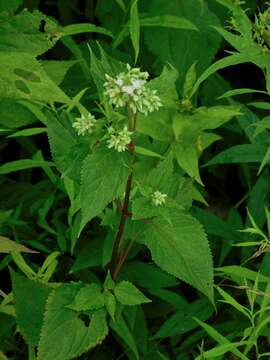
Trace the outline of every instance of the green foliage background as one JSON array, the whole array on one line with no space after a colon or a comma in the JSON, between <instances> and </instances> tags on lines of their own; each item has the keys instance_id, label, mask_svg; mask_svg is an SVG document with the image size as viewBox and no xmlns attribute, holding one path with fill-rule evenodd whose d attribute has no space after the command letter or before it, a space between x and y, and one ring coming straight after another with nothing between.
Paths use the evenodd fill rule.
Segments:
<instances>
[{"instance_id":1,"label":"green foliage background","mask_svg":"<svg viewBox=\"0 0 270 360\"><path fill-rule=\"evenodd\" d=\"M75 1L0 0L0 272L0 360L130 359L154 360L225 359L270 359L270 255L269 171L270 151L269 129L270 59L270 7L266 1L200 0L91 0ZM138 114L133 140L122 154L106 146L107 127L113 126L123 127L131 118L127 109L114 109L104 94L105 74L115 77L126 69L126 63L150 74L148 88L157 92L163 106L148 114ZM97 118L96 131L86 136L79 136L72 125L79 116L90 112ZM156 190L167 195L164 206L154 206L151 197ZM131 190L126 207L124 196Z\"/></svg>"}]
</instances>

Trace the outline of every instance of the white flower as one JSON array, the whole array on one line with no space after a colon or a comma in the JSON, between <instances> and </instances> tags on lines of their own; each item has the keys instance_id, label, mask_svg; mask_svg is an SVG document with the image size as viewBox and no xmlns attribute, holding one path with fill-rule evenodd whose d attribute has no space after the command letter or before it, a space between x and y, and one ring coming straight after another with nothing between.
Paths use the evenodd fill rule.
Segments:
<instances>
[{"instance_id":1,"label":"white flower","mask_svg":"<svg viewBox=\"0 0 270 360\"><path fill-rule=\"evenodd\" d=\"M109 127L108 132L110 136L107 143L107 147L109 148L113 148L119 152L122 152L126 150L126 146L131 142L131 138L132 132L128 131L127 126L125 126L121 131L117 132L113 127Z\"/></svg>"},{"instance_id":2,"label":"white flower","mask_svg":"<svg viewBox=\"0 0 270 360\"><path fill-rule=\"evenodd\" d=\"M142 88L145 83L145 82L144 80L136 79L132 81L132 85L134 89L138 89Z\"/></svg>"},{"instance_id":3,"label":"white flower","mask_svg":"<svg viewBox=\"0 0 270 360\"><path fill-rule=\"evenodd\" d=\"M93 132L93 128L95 125L97 120L95 118L92 114L88 113L86 116L83 114L81 114L81 116L76 118L76 120L72 125L73 128L77 131L78 135L82 135L83 136L87 134L87 133L90 134Z\"/></svg>"},{"instance_id":4,"label":"white flower","mask_svg":"<svg viewBox=\"0 0 270 360\"><path fill-rule=\"evenodd\" d=\"M152 200L155 206L159 206L164 204L166 200L167 196L167 194L164 194L159 191L155 191L152 195Z\"/></svg>"},{"instance_id":5,"label":"white flower","mask_svg":"<svg viewBox=\"0 0 270 360\"><path fill-rule=\"evenodd\" d=\"M139 68L132 68L127 63L127 72L123 72L119 74L115 79L107 74L105 76L107 81L104 83L105 91L105 95L109 98L109 103L113 105L117 108L125 107L128 105L133 113L141 112L146 115L151 112L155 111L162 105L160 99L155 90L152 90L146 87L147 80L150 75L146 72L141 72Z\"/></svg>"},{"instance_id":6,"label":"white flower","mask_svg":"<svg viewBox=\"0 0 270 360\"><path fill-rule=\"evenodd\" d=\"M129 95L133 95L135 88L131 85L125 85L127 86L122 86L122 91L127 94Z\"/></svg>"}]
</instances>

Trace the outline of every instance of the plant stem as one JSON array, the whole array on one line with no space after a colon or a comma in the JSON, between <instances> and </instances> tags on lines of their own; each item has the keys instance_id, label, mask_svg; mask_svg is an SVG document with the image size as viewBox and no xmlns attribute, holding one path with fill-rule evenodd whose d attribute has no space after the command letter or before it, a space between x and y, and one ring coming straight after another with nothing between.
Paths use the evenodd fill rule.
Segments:
<instances>
[{"instance_id":1,"label":"plant stem","mask_svg":"<svg viewBox=\"0 0 270 360\"><path fill-rule=\"evenodd\" d=\"M118 256L119 248L120 243L124 235L125 229L126 220L128 216L128 211L129 199L131 190L132 180L132 172L130 172L127 182L126 186L124 203L123 206L121 213L121 217L119 225L118 230L114 244L113 252L112 256L113 268L114 266Z\"/></svg>"},{"instance_id":2,"label":"plant stem","mask_svg":"<svg viewBox=\"0 0 270 360\"><path fill-rule=\"evenodd\" d=\"M125 245L124 241L125 229L126 221L129 216L129 211L128 213L130 195L132 187L133 169L133 164L135 160L135 143L134 138L129 145L129 149L131 156L131 165L129 174L126 185L124 202L123 206L121 210L121 216L117 234L115 239L113 251L112 256L112 263L111 270L113 270L113 279L115 279L120 270L120 269L124 262L126 258L127 254L125 256L125 248L124 250ZM132 113L131 109L129 107L127 108L128 114L128 125L129 131L135 132L136 128L136 115ZM119 251L119 247L121 243L123 249L122 253L118 259Z\"/></svg>"}]
</instances>

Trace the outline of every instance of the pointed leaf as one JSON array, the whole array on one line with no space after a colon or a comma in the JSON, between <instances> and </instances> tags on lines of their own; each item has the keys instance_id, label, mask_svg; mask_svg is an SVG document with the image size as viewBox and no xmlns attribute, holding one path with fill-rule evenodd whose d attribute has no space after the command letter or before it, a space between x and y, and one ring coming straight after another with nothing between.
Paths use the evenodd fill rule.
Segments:
<instances>
[{"instance_id":1,"label":"pointed leaf","mask_svg":"<svg viewBox=\"0 0 270 360\"><path fill-rule=\"evenodd\" d=\"M144 294L140 291L131 283L127 281L121 281L121 282L117 284L114 290L115 295L117 300L124 305L139 305L139 304L151 302L148 298L144 296Z\"/></svg>"},{"instance_id":2,"label":"pointed leaf","mask_svg":"<svg viewBox=\"0 0 270 360\"><path fill-rule=\"evenodd\" d=\"M81 285L75 284L70 284L66 285L62 285L53 291L49 297L47 303L43 326L42 327L41 336L38 351L38 360L67 360L77 358L83 353L100 344L108 334L108 329L106 321L106 312L102 309L94 312L90 318L90 324L86 325L78 316L76 312L65 307L71 303L81 287Z\"/></svg>"},{"instance_id":3,"label":"pointed leaf","mask_svg":"<svg viewBox=\"0 0 270 360\"><path fill-rule=\"evenodd\" d=\"M86 223L103 211L106 206L120 194L122 196L125 183L126 183L128 174L128 169L125 165L122 155L112 149L102 148L95 153L88 156L85 160L83 165L82 176L81 201L82 212L81 231L86 224Z\"/></svg>"},{"instance_id":4,"label":"pointed leaf","mask_svg":"<svg viewBox=\"0 0 270 360\"><path fill-rule=\"evenodd\" d=\"M104 305L104 296L99 285L98 285L94 283L85 286L81 289L80 289L74 300L68 307L69 308L76 311L93 310L99 309L103 307Z\"/></svg>"},{"instance_id":5,"label":"pointed leaf","mask_svg":"<svg viewBox=\"0 0 270 360\"><path fill-rule=\"evenodd\" d=\"M170 221L165 220L164 218L158 217L152 220L148 225L143 235L142 242L150 249L152 257L156 264L169 273L188 283L196 288L206 295L213 302L213 267L211 254L206 235L200 223L193 217L183 212L172 210L170 214Z\"/></svg>"},{"instance_id":6,"label":"pointed leaf","mask_svg":"<svg viewBox=\"0 0 270 360\"><path fill-rule=\"evenodd\" d=\"M25 277L20 275L12 270L11 274L12 284L12 289L15 302L16 316L16 322L24 338L29 345L37 345L39 340L43 319L43 314L45 310L45 305L48 297L52 289L48 286L38 281L30 280Z\"/></svg>"}]
</instances>

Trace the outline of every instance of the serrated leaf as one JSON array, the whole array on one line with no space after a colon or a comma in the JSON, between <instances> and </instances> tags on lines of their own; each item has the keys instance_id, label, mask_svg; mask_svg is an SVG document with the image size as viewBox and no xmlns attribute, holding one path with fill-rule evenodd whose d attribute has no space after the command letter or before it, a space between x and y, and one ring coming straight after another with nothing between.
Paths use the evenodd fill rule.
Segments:
<instances>
[{"instance_id":1,"label":"serrated leaf","mask_svg":"<svg viewBox=\"0 0 270 360\"><path fill-rule=\"evenodd\" d=\"M1 36L0 51L16 51L19 58L18 52L24 52L36 56L45 52L54 45L54 41L50 40L49 35L52 29L56 28L56 24L51 20L40 12L36 10L31 13L25 9L15 16L11 16L7 13L3 12L0 15L0 30ZM44 32L39 31L39 27L42 20L46 24L44 28ZM4 3L11 4L20 1L12 0Z\"/></svg>"},{"instance_id":2,"label":"serrated leaf","mask_svg":"<svg viewBox=\"0 0 270 360\"><path fill-rule=\"evenodd\" d=\"M213 266L211 254L206 235L200 223L190 215L173 209L170 213L170 221L165 220L164 218L158 217L152 220L147 226L141 240L149 249L155 263L164 270L182 280L188 283L203 293L213 302Z\"/></svg>"},{"instance_id":3,"label":"serrated leaf","mask_svg":"<svg viewBox=\"0 0 270 360\"><path fill-rule=\"evenodd\" d=\"M52 290L49 286L42 283L38 281L30 280L25 277L20 275L13 271L11 271L12 287L13 294L15 302L16 316L16 321L21 332L25 339L28 344L33 345L37 345L39 340L43 319L43 314L45 309L45 305L48 297Z\"/></svg>"},{"instance_id":4,"label":"serrated leaf","mask_svg":"<svg viewBox=\"0 0 270 360\"><path fill-rule=\"evenodd\" d=\"M114 295L109 291L105 291L104 296L104 301L105 307L108 313L112 319L114 322L115 320L116 304L116 300Z\"/></svg>"},{"instance_id":5,"label":"serrated leaf","mask_svg":"<svg viewBox=\"0 0 270 360\"><path fill-rule=\"evenodd\" d=\"M128 175L128 169L125 165L122 155L113 150L105 148L100 148L94 153L88 156L85 160L83 165L82 174L81 201L82 217L80 231L86 224L86 223L103 211L106 206L120 194L122 196Z\"/></svg>"},{"instance_id":6,"label":"serrated leaf","mask_svg":"<svg viewBox=\"0 0 270 360\"><path fill-rule=\"evenodd\" d=\"M121 304L126 305L131 305L129 306L135 305L139 305L139 304L151 302L151 300L144 296L144 294L139 290L131 283L127 281L122 281L116 285L114 291L116 298Z\"/></svg>"},{"instance_id":7,"label":"serrated leaf","mask_svg":"<svg viewBox=\"0 0 270 360\"><path fill-rule=\"evenodd\" d=\"M106 321L106 314L104 310L96 310L91 316L90 321L90 325L85 325L76 312L65 307L71 303L80 289L82 285L74 284L62 285L53 291L48 300L42 328L38 351L38 360L67 360L79 357L83 353L100 344L108 334L108 329Z\"/></svg>"},{"instance_id":8,"label":"serrated leaf","mask_svg":"<svg viewBox=\"0 0 270 360\"><path fill-rule=\"evenodd\" d=\"M94 283L92 283L92 284L84 286L84 287L80 289L74 300L71 304L68 305L68 309L69 308L76 311L95 310L102 308L104 305L104 295L101 291L101 287L98 285Z\"/></svg>"}]
</instances>

